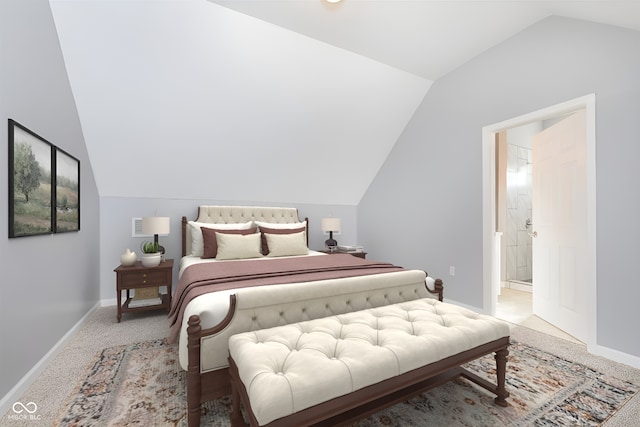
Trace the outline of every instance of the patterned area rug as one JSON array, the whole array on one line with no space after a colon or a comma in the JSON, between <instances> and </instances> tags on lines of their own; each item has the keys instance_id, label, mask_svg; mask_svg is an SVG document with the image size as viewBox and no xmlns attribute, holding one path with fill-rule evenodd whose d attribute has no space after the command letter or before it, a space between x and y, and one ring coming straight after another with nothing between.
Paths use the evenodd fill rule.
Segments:
<instances>
[{"instance_id":1,"label":"patterned area rug","mask_svg":"<svg viewBox=\"0 0 640 427\"><path fill-rule=\"evenodd\" d=\"M465 426L535 425L539 426L600 425L619 409L640 390L640 386L608 376L580 364L569 361L512 339L507 367L507 390L511 393L507 409L493 405L493 395L461 378L375 414L353 425L359 427L440 425ZM186 426L186 375L179 367L177 348L162 339L130 345L107 348L100 353L76 393L71 396L57 426L123 426L127 425ZM227 397L204 405L202 412L202 426L229 426L230 401ZM490 354L465 366L490 381L495 382L495 361Z\"/></svg>"}]
</instances>

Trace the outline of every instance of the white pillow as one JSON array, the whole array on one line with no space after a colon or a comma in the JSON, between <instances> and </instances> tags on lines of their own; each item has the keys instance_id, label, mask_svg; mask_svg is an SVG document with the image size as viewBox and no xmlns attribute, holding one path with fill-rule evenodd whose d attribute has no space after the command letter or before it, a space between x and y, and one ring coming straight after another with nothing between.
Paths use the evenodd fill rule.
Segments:
<instances>
[{"instance_id":1,"label":"white pillow","mask_svg":"<svg viewBox=\"0 0 640 427\"><path fill-rule=\"evenodd\" d=\"M216 259L218 260L241 259L262 257L261 248L261 233L255 233L246 235L232 234L215 233L217 242L218 249Z\"/></svg>"},{"instance_id":2,"label":"white pillow","mask_svg":"<svg viewBox=\"0 0 640 427\"><path fill-rule=\"evenodd\" d=\"M286 256L303 255L308 255L308 248L306 244L306 232L302 232L287 234L275 234L265 233L268 249L269 247L269 252L267 256L272 257Z\"/></svg>"},{"instance_id":3,"label":"white pillow","mask_svg":"<svg viewBox=\"0 0 640 427\"><path fill-rule=\"evenodd\" d=\"M255 225L259 227L263 227L275 229L293 229L297 228L306 227L307 225L306 221L294 223L272 223L260 221L254 221Z\"/></svg>"},{"instance_id":4,"label":"white pillow","mask_svg":"<svg viewBox=\"0 0 640 427\"><path fill-rule=\"evenodd\" d=\"M203 238L201 230L201 227L213 228L223 230L227 230L234 229L232 230L248 229L253 226L253 222L251 221L244 223L209 223L189 221L188 224L191 234L191 255L201 257L203 254Z\"/></svg>"}]
</instances>

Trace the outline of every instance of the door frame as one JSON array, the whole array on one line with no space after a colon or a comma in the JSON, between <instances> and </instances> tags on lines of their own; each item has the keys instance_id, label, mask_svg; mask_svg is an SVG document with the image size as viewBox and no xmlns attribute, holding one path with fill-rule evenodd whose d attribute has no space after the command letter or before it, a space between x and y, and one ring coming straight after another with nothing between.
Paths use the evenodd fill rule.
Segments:
<instances>
[{"instance_id":1,"label":"door frame","mask_svg":"<svg viewBox=\"0 0 640 427\"><path fill-rule=\"evenodd\" d=\"M588 332L587 351L594 352L597 342L597 290L596 267L596 200L595 121L595 93L584 96L497 123L483 127L482 132L483 242L483 307L485 312L495 316L497 299L500 283L500 254L498 249L496 223L497 212L496 205L497 198L496 191L496 151L495 134L503 130L567 114L585 108L586 122L587 226L587 256L585 292L586 292L588 317Z\"/></svg>"}]
</instances>

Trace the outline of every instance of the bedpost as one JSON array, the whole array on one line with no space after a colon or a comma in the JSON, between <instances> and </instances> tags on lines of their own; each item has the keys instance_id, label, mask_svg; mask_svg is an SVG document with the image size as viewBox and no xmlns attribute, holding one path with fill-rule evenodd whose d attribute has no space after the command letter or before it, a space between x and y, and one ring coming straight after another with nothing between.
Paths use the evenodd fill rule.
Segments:
<instances>
[{"instance_id":1,"label":"bedpost","mask_svg":"<svg viewBox=\"0 0 640 427\"><path fill-rule=\"evenodd\" d=\"M437 294L438 296L438 300L443 303L443 294L444 290L443 283L442 279L437 278L432 280L434 280L434 289L430 289L429 286L429 274L425 271L426 278L425 279L425 286L428 292L432 294Z\"/></svg>"},{"instance_id":2,"label":"bedpost","mask_svg":"<svg viewBox=\"0 0 640 427\"><path fill-rule=\"evenodd\" d=\"M435 278L435 293L439 294L438 295L438 299L441 303L443 300L443 283L442 279L437 278L436 280Z\"/></svg>"},{"instance_id":3,"label":"bedpost","mask_svg":"<svg viewBox=\"0 0 640 427\"><path fill-rule=\"evenodd\" d=\"M187 374L188 378L187 385L187 405L188 427L196 427L200 425L200 404L201 388L200 365L200 335L201 329L200 318L196 314L189 317L187 330L188 338L188 361Z\"/></svg>"},{"instance_id":4,"label":"bedpost","mask_svg":"<svg viewBox=\"0 0 640 427\"><path fill-rule=\"evenodd\" d=\"M187 218L186 216L182 216L181 226L182 230L182 256L186 256L186 240L187 222Z\"/></svg>"},{"instance_id":5,"label":"bedpost","mask_svg":"<svg viewBox=\"0 0 640 427\"><path fill-rule=\"evenodd\" d=\"M509 352L506 348L501 350L500 350L495 353L496 367L497 385L495 393L496 393L496 397L493 401L499 406L504 407L509 406L505 399L510 395L506 390L505 383L506 371L506 367L507 357Z\"/></svg>"}]
</instances>

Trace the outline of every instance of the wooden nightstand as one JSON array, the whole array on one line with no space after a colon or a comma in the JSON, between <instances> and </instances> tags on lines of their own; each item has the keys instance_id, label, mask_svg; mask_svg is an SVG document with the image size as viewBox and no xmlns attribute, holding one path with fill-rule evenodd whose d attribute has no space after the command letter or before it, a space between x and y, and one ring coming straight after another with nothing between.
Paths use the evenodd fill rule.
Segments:
<instances>
[{"instance_id":1,"label":"wooden nightstand","mask_svg":"<svg viewBox=\"0 0 640 427\"><path fill-rule=\"evenodd\" d=\"M160 309L165 309L169 310L171 306L171 301L173 270L173 259L168 259L156 267L143 267L139 260L135 265L126 267L121 265L115 269L117 280L117 319L120 323L123 312L129 312L144 311ZM159 304L145 305L137 307L130 307L129 305L133 299L130 294L131 289L156 288L162 286L167 286L167 293L160 295L161 301ZM122 305L122 291L126 291L126 301Z\"/></svg>"},{"instance_id":2,"label":"wooden nightstand","mask_svg":"<svg viewBox=\"0 0 640 427\"><path fill-rule=\"evenodd\" d=\"M366 252L354 252L334 251L332 252L328 250L321 250L318 252L321 252L329 254L349 254L353 256L365 259L367 254Z\"/></svg>"}]
</instances>

